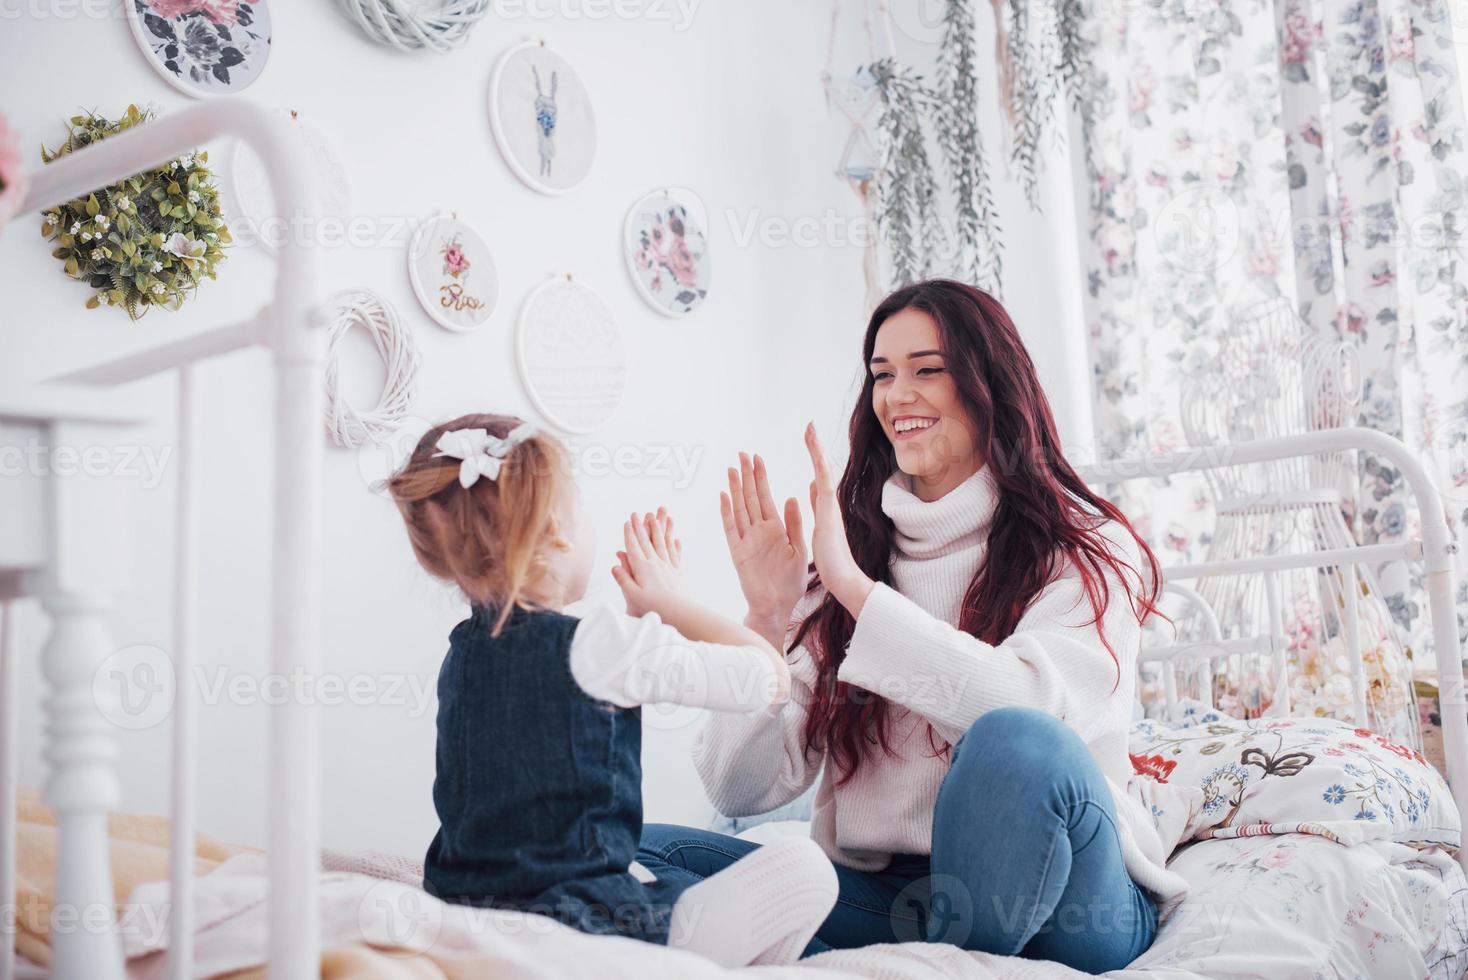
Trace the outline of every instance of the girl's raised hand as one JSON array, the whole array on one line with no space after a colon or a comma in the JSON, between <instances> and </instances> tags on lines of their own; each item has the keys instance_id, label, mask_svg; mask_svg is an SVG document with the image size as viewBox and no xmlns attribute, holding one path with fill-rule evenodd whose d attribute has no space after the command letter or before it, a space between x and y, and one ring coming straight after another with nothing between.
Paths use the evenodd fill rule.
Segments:
<instances>
[{"instance_id":1,"label":"girl's raised hand","mask_svg":"<svg viewBox=\"0 0 1468 980\"><path fill-rule=\"evenodd\" d=\"M629 615L640 616L658 609L667 598L682 594L684 587L681 572L681 542L672 535L672 519L661 506L655 514L633 515L624 524L624 550L618 552L619 565L612 568L611 573L624 595Z\"/></svg>"},{"instance_id":2,"label":"girl's raised hand","mask_svg":"<svg viewBox=\"0 0 1468 980\"><path fill-rule=\"evenodd\" d=\"M770 625L778 635L783 635L789 617L807 585L808 559L799 504L795 497L785 501L783 518L771 495L765 464L760 456L741 453L739 469L728 469L729 492L720 494L721 516L730 554L752 617Z\"/></svg>"}]
</instances>

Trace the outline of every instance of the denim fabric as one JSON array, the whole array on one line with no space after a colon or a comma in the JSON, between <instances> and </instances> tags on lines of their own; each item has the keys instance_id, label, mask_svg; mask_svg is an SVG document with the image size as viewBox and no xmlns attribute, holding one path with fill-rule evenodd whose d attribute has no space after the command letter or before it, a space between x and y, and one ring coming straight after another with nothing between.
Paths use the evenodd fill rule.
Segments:
<instances>
[{"instance_id":1,"label":"denim fabric","mask_svg":"<svg viewBox=\"0 0 1468 980\"><path fill-rule=\"evenodd\" d=\"M522 909L553 917L585 932L619 934L665 944L671 908L683 886L667 880L644 886L628 872L642 829L640 712L596 700L583 693L570 674L569 653L578 620L558 613L515 611L498 637L491 636L494 611L479 607L451 633L450 648L439 675L434 801L441 825L425 857L425 890L458 904Z\"/></svg>"},{"instance_id":2,"label":"denim fabric","mask_svg":"<svg viewBox=\"0 0 1468 980\"><path fill-rule=\"evenodd\" d=\"M1156 906L1126 873L1109 787L1082 740L1061 721L1031 708L1007 707L987 712L953 748L952 764L935 801L932 855L897 855L882 872L862 872L836 865L841 892L836 906L804 953L914 939L947 942L967 949L1057 961L1083 972L1100 973L1123 967L1146 951L1156 934ZM751 842L684 827L646 825L637 859L662 879L689 884L717 871L759 846Z\"/></svg>"}]
</instances>

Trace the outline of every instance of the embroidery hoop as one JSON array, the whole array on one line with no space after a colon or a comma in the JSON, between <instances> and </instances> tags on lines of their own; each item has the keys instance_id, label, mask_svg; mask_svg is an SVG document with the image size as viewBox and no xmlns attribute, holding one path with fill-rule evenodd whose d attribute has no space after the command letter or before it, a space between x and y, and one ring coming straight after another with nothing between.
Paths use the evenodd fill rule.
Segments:
<instances>
[{"instance_id":1,"label":"embroidery hoop","mask_svg":"<svg viewBox=\"0 0 1468 980\"><path fill-rule=\"evenodd\" d=\"M630 208L624 220L623 231L623 250L627 269L640 296L657 312L671 319L682 319L696 312L707 300L707 291L710 287L712 258L709 252L707 210L700 197L689 188L670 186L651 191L638 198ZM645 204L659 198L683 206L688 213L690 222L698 228L704 243L704 268L707 276L702 284L706 294L687 310L678 310L668 307L661 298L652 292L644 281L634 258L633 240L634 222L645 210Z\"/></svg>"},{"instance_id":2,"label":"embroidery hoop","mask_svg":"<svg viewBox=\"0 0 1468 980\"><path fill-rule=\"evenodd\" d=\"M135 42L145 61L170 87L192 98L203 100L232 96L252 86L265 71L274 48L275 23L268 0L256 0L255 7L263 9L269 28L268 35L270 39L263 63L250 81L242 85L213 90L194 86L166 69L153 52L150 36L145 31L144 21L137 11L134 0L120 0L124 5L124 14Z\"/></svg>"},{"instance_id":3,"label":"embroidery hoop","mask_svg":"<svg viewBox=\"0 0 1468 980\"><path fill-rule=\"evenodd\" d=\"M533 289L524 302L515 333L515 358L522 385L536 410L552 426L572 435L585 435L603 426L618 409L625 393L629 367L621 332L609 307L596 292L565 275L550 278ZM557 392L542 391L541 380L550 380L551 371L563 376ZM607 378L604 389L597 392L586 381L599 376ZM592 406L574 418L578 401Z\"/></svg>"},{"instance_id":4,"label":"embroidery hoop","mask_svg":"<svg viewBox=\"0 0 1468 980\"><path fill-rule=\"evenodd\" d=\"M343 155L331 134L302 118L296 110L281 107L275 110L306 147L317 172L322 217L331 216L345 221L351 213L351 188ZM281 218L274 214L274 201L269 177L257 154L244 140L236 140L229 147L228 163L223 169L226 196L232 220L255 223L257 230L263 221ZM270 254L276 254L277 246L265 236L257 234L253 243Z\"/></svg>"},{"instance_id":5,"label":"embroidery hoop","mask_svg":"<svg viewBox=\"0 0 1468 980\"><path fill-rule=\"evenodd\" d=\"M549 184L528 170L517 155L505 131L500 113L500 93L506 70L515 56L529 49L542 49L553 55L573 74L577 84L586 96L586 108L594 126L596 117L586 85L568 59L557 49L547 45L544 40L526 40L505 51L497 61L491 76L487 98L487 108L494 140L506 164L520 181L537 192L551 196L562 196L582 185L594 166L599 139L594 129L585 172L575 183L562 187Z\"/></svg>"},{"instance_id":6,"label":"embroidery hoop","mask_svg":"<svg viewBox=\"0 0 1468 980\"><path fill-rule=\"evenodd\" d=\"M365 289L352 289L336 293L330 299L333 310L324 365L326 396L324 412L328 433L337 445L346 448L357 448L369 442L379 444L394 434L405 417L415 390L420 357L416 342L391 305L376 293ZM359 412L345 400L338 388L340 343L351 329L360 326L368 332L385 364L387 375L382 394L371 411Z\"/></svg>"},{"instance_id":7,"label":"embroidery hoop","mask_svg":"<svg viewBox=\"0 0 1468 980\"><path fill-rule=\"evenodd\" d=\"M487 243L474 227L459 218L456 212L439 212L417 229L409 245L407 259L409 278L413 292L423 310L435 323L453 332L466 333L477 331L486 324L499 304L500 287L497 267ZM443 313L435 297L423 282L418 267L424 243L429 233L446 221L454 222L477 240L479 248L476 253L476 265L487 266L487 271L493 282L492 297L478 323L466 325L451 320Z\"/></svg>"}]
</instances>

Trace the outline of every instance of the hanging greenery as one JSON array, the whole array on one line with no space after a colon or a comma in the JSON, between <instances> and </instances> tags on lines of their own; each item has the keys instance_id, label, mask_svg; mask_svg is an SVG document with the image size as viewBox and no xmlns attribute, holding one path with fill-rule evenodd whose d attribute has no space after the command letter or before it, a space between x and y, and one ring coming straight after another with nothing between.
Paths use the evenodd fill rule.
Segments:
<instances>
[{"instance_id":1,"label":"hanging greenery","mask_svg":"<svg viewBox=\"0 0 1468 980\"><path fill-rule=\"evenodd\" d=\"M1064 142L1063 120L1057 118L1055 107L1063 89L1080 122L1083 138L1082 161L1094 186L1097 169L1090 155L1090 139L1097 113L1093 50L1095 42L1086 35L1087 0L1047 0L1038 4L1027 0L1004 0L1001 35L1005 59L1016 82L1006 96L1007 115L1014 129L1010 160L1018 169L1030 207L1039 212L1038 187L1045 159L1039 148L1048 135L1057 150Z\"/></svg>"},{"instance_id":2,"label":"hanging greenery","mask_svg":"<svg viewBox=\"0 0 1468 980\"><path fill-rule=\"evenodd\" d=\"M958 253L955 257L955 267L968 281L999 294L1002 278L1001 229L994 203L977 115L978 86L975 20L969 0L954 0L945 9L944 29L938 61L937 141L946 162L954 194Z\"/></svg>"},{"instance_id":3,"label":"hanging greenery","mask_svg":"<svg viewBox=\"0 0 1468 980\"><path fill-rule=\"evenodd\" d=\"M44 213L42 235L58 243L52 254L64 263L65 272L95 290L85 304L90 310L104 304L121 307L135 320L157 305L176 311L205 278L216 278L216 269L232 239L222 218L219 198L205 152L194 152ZM146 122L152 114L130 105L124 117L114 122L93 112L71 117L67 141L52 152L42 147L42 159L46 164L66 154Z\"/></svg>"},{"instance_id":4,"label":"hanging greenery","mask_svg":"<svg viewBox=\"0 0 1468 980\"><path fill-rule=\"evenodd\" d=\"M890 255L892 285L904 285L940 272L959 276L998 295L1002 287L1002 237L978 116L978 60L972 0L947 0L934 85L928 86L920 75L889 57L871 66L881 98L882 165L877 178L877 221ZM1012 126L1010 156L1031 208L1040 211L1039 178L1044 166L1043 144L1062 145L1064 130L1054 104L1064 88L1088 135L1093 114L1091 44L1084 35L1084 0L1003 0L995 5L1001 114ZM951 236L938 199L943 190L927 150L929 135L940 153L954 215ZM1095 167L1086 151L1085 163L1090 173Z\"/></svg>"},{"instance_id":5,"label":"hanging greenery","mask_svg":"<svg viewBox=\"0 0 1468 980\"><path fill-rule=\"evenodd\" d=\"M924 86L921 77L889 58L870 67L877 84L882 107L877 126L883 137L883 157L878 188L877 225L885 232L895 285L904 285L933 275L946 248L946 233L938 211L939 184L927 151L927 139L922 122L924 114L933 111L933 94Z\"/></svg>"}]
</instances>

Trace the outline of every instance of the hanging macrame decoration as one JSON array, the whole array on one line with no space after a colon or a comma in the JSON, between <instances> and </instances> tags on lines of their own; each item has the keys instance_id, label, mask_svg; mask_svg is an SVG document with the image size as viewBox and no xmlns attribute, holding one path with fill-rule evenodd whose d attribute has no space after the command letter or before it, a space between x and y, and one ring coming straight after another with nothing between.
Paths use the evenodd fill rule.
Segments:
<instances>
[{"instance_id":1,"label":"hanging macrame decoration","mask_svg":"<svg viewBox=\"0 0 1468 980\"><path fill-rule=\"evenodd\" d=\"M606 423L621 403L627 383L628 364L620 329L611 311L597 293L568 276L552 278L535 289L525 301L516 333L516 360L523 385L534 406L550 424L570 434L588 434Z\"/></svg>"},{"instance_id":2,"label":"hanging macrame decoration","mask_svg":"<svg viewBox=\"0 0 1468 980\"><path fill-rule=\"evenodd\" d=\"M477 329L489 319L498 302L499 288L497 269L488 245L474 228L455 214L439 214L421 227L415 235L408 251L408 270L414 294L430 317L446 329L463 332Z\"/></svg>"},{"instance_id":3,"label":"hanging macrame decoration","mask_svg":"<svg viewBox=\"0 0 1468 980\"><path fill-rule=\"evenodd\" d=\"M596 119L587 89L569 61L542 42L529 41L508 50L496 64L489 87L488 108L494 139L512 172L530 188L548 195L565 194L583 181L592 167L597 145Z\"/></svg>"},{"instance_id":4,"label":"hanging macrame decoration","mask_svg":"<svg viewBox=\"0 0 1468 980\"><path fill-rule=\"evenodd\" d=\"M836 176L848 185L860 203L866 233L863 254L863 270L868 309L875 308L885 291L879 260L879 238L877 234L878 182L883 155L878 123L881 111L881 97L876 78L869 66L880 58L875 32L877 23L883 25L889 52L893 45L888 18L882 5L864 0L863 15L868 63L850 74L834 74L833 70L842 6L839 0L833 3L829 41L822 81L828 109L840 113L848 130L835 171Z\"/></svg>"},{"instance_id":5,"label":"hanging macrame decoration","mask_svg":"<svg viewBox=\"0 0 1468 980\"><path fill-rule=\"evenodd\" d=\"M691 191L679 188L655 191L638 200L629 211L624 226L624 252L633 281L642 297L658 312L671 317L681 317L699 307L706 298L711 274L711 263L705 231L706 217L702 203Z\"/></svg>"},{"instance_id":6,"label":"hanging macrame decoration","mask_svg":"<svg viewBox=\"0 0 1468 980\"><path fill-rule=\"evenodd\" d=\"M194 98L239 93L254 83L263 72L270 55L272 40L272 22L268 0L122 0L134 39L155 71L174 88Z\"/></svg>"}]
</instances>

